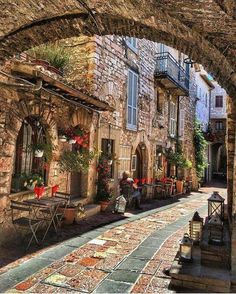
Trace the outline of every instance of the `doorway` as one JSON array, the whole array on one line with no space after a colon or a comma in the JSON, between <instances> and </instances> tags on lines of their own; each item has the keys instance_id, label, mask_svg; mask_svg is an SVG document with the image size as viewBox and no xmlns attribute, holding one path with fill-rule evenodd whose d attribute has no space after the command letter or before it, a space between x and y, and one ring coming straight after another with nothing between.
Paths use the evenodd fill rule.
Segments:
<instances>
[{"instance_id":1,"label":"doorway","mask_svg":"<svg viewBox=\"0 0 236 294\"><path fill-rule=\"evenodd\" d=\"M146 148L145 144L142 143L141 145L140 143L136 149L135 153L136 157L136 168L133 172L133 177L139 179L146 178L147 176L147 163Z\"/></svg>"}]
</instances>

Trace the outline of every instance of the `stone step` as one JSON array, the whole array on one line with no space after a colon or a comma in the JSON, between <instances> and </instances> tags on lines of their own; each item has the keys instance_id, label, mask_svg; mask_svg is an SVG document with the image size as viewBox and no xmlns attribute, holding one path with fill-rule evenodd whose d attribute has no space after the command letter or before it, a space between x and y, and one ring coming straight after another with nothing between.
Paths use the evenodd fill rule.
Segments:
<instances>
[{"instance_id":1,"label":"stone step","mask_svg":"<svg viewBox=\"0 0 236 294\"><path fill-rule=\"evenodd\" d=\"M95 215L99 213L100 213L101 209L101 206L97 204L89 204L84 206L85 212L85 214L83 218L87 218Z\"/></svg>"},{"instance_id":2,"label":"stone step","mask_svg":"<svg viewBox=\"0 0 236 294\"><path fill-rule=\"evenodd\" d=\"M199 290L199 292L219 292L226 293L230 292L231 282L230 272L229 269L223 268L216 268L210 267L206 265L201 264L201 255L199 247L194 247L193 262L184 262L180 263L177 256L173 263L170 270L171 282L172 286L183 289L183 288L190 289Z\"/></svg>"}]
</instances>

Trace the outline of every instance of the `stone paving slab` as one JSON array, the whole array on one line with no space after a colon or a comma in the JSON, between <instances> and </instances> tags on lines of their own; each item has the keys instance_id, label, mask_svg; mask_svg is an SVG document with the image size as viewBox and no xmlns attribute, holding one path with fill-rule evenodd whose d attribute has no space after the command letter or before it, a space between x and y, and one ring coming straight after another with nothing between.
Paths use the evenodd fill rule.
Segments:
<instances>
[{"instance_id":1,"label":"stone paving slab","mask_svg":"<svg viewBox=\"0 0 236 294\"><path fill-rule=\"evenodd\" d=\"M109 227L105 225L103 232L95 230L76 238L75 243L72 239L62 243L62 251L59 250L60 246L55 246L57 249L53 258L61 257L65 254L63 259L53 262L48 259L41 259L52 263L48 268L52 267L55 273L45 274L36 271L41 269L32 270L28 276L28 280L23 281L26 277L21 279L22 282L16 286L14 290L21 286L23 292L25 286L28 291L43 288L40 284L55 287L55 282L52 286L49 276L53 275L61 281L59 288L71 290L90 292L94 291L99 293L104 292L127 293L135 284L134 280L140 273L143 277L144 272L157 274L156 281L161 278L163 267L168 265L172 256L168 246L164 251L159 254L164 241L171 236L179 227L179 225L186 225L195 210L204 205L209 195L196 194L173 204L138 215L132 221L128 220L122 220ZM145 248L142 242L150 242L152 245L155 238L158 242L156 247ZM19 281L11 280L7 287L10 288ZM20 271L21 266L9 271L8 274ZM123 282L122 279L122 273L130 272L129 278L123 275ZM155 262L158 269L157 271L153 269ZM172 252L176 255L176 247ZM183 210L183 206L189 208ZM97 239L104 242L96 242ZM56 291L53 287L50 291ZM80 240L85 240L85 244ZM179 240L182 236L178 235ZM68 256L67 251L71 252ZM44 257L49 256L45 253ZM188 205L184 206L187 201ZM2 276L0 275L0 283ZM162 260L160 264L160 257Z\"/></svg>"}]
</instances>

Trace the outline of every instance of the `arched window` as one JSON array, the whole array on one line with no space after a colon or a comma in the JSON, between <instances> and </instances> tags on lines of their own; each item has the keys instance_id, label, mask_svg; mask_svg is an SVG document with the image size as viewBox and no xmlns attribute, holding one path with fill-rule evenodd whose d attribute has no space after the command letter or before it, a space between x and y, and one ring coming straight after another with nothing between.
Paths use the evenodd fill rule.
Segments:
<instances>
[{"instance_id":1,"label":"arched window","mask_svg":"<svg viewBox=\"0 0 236 294\"><path fill-rule=\"evenodd\" d=\"M17 138L16 144L14 165L12 185L12 192L17 192L24 189L20 180L24 180L28 176L35 174L42 176L46 185L47 182L47 160L45 154L41 157L35 157L35 153L34 150L36 146L42 145L48 143L46 137L46 133L45 129L43 125L40 121L40 118L36 116L30 116L25 118L23 122Z\"/></svg>"}]
</instances>

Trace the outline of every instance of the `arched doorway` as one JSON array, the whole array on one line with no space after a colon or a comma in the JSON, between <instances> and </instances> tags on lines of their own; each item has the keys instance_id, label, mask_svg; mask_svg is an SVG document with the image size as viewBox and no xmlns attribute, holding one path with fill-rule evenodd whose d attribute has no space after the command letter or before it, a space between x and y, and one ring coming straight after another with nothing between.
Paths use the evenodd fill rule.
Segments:
<instances>
[{"instance_id":1,"label":"arched doorway","mask_svg":"<svg viewBox=\"0 0 236 294\"><path fill-rule=\"evenodd\" d=\"M147 149L145 144L144 143L140 143L137 147L135 152L134 159L132 159L132 166L133 164L133 160L136 160L135 168L135 170L133 165L132 167L133 173L133 177L136 178L140 179L148 177L147 176L147 167L148 163L147 156Z\"/></svg>"},{"instance_id":2,"label":"arched doorway","mask_svg":"<svg viewBox=\"0 0 236 294\"><path fill-rule=\"evenodd\" d=\"M213 178L225 179L226 178L227 168L227 157L225 145L220 143L217 143L212 145L212 174Z\"/></svg>"}]
</instances>

